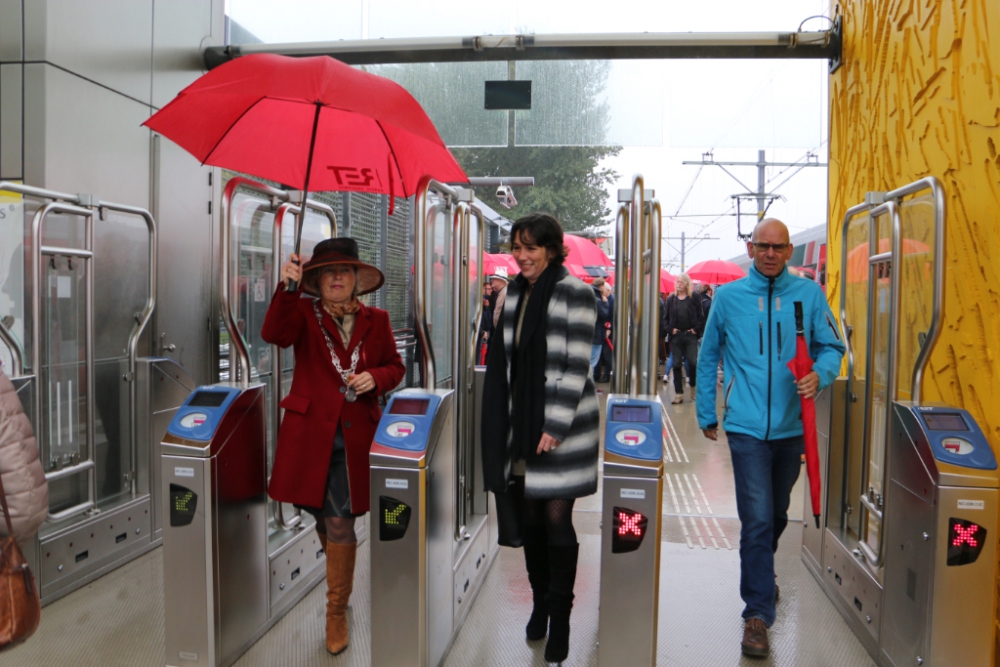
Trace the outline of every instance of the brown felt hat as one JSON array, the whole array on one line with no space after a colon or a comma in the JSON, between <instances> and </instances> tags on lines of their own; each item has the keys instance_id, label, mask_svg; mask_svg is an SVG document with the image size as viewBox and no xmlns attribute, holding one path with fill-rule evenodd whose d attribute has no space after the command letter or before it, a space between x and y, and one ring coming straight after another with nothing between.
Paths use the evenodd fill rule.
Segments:
<instances>
[{"instance_id":1,"label":"brown felt hat","mask_svg":"<svg viewBox=\"0 0 1000 667\"><path fill-rule=\"evenodd\" d=\"M355 289L358 296L378 290L384 283L384 276L379 269L360 260L357 242L350 237L337 237L322 241L315 246L312 257L303 267L301 290L315 296L321 296L318 281L322 267L338 264L344 264L354 266L356 270L357 280Z\"/></svg>"}]
</instances>

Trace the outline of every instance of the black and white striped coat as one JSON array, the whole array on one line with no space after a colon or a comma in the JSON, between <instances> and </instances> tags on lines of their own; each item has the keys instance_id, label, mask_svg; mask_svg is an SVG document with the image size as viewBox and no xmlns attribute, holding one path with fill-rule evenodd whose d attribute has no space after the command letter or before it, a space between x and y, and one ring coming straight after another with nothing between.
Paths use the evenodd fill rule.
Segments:
<instances>
[{"instance_id":1,"label":"black and white striped coat","mask_svg":"<svg viewBox=\"0 0 1000 667\"><path fill-rule=\"evenodd\" d=\"M597 468L599 449L599 404L590 364L590 356L597 313L593 288L568 273L556 283L547 310L544 425L542 430L560 442L559 446L540 456L531 457L526 461L525 496L532 498L577 498L595 493L597 489ZM510 370L513 359L517 309L520 299L520 289L517 281L510 281L503 311L503 337L507 362L507 385L511 386ZM511 461L508 456L506 475L509 479ZM508 433L508 454L512 434Z\"/></svg>"}]
</instances>

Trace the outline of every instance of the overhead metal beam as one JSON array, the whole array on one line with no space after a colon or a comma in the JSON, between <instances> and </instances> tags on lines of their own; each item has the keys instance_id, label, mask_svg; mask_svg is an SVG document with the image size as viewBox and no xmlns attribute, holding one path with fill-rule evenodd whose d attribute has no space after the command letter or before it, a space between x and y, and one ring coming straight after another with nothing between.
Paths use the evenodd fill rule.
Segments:
<instances>
[{"instance_id":1,"label":"overhead metal beam","mask_svg":"<svg viewBox=\"0 0 1000 667\"><path fill-rule=\"evenodd\" d=\"M696 59L828 59L832 72L840 63L842 22L838 16L832 28L826 31L720 33L612 33L525 35L347 40L280 44L249 44L207 48L204 53L206 66L211 69L229 60L250 54L267 53L300 57L327 55L352 65L410 63L544 60Z\"/></svg>"}]
</instances>

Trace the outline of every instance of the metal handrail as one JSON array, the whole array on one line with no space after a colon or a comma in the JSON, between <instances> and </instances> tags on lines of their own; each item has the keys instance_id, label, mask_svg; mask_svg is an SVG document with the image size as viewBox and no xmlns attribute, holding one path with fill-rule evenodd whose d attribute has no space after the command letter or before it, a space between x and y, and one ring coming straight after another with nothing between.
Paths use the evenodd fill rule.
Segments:
<instances>
[{"instance_id":1,"label":"metal handrail","mask_svg":"<svg viewBox=\"0 0 1000 667\"><path fill-rule=\"evenodd\" d=\"M647 300L646 334L649 354L648 372L643 393L650 395L658 394L659 343L658 339L659 325L659 297L661 241L662 235L662 212L660 202L654 198L648 203L649 211L649 219L646 225L647 233L649 278Z\"/></svg>"},{"instance_id":2,"label":"metal handrail","mask_svg":"<svg viewBox=\"0 0 1000 667\"><path fill-rule=\"evenodd\" d=\"M22 344L12 332L0 320L0 339L7 347L10 350L12 362L12 372L10 377L21 377L24 372L24 357L25 353Z\"/></svg>"},{"instance_id":3,"label":"metal handrail","mask_svg":"<svg viewBox=\"0 0 1000 667\"><path fill-rule=\"evenodd\" d=\"M870 211L869 249L877 249L877 222L879 217L887 214L891 216L892 226L890 269L892 273L890 285L889 352L887 370L887 414L891 403L896 397L898 383L896 373L898 358L899 300L900 293L899 262L902 255L901 218L898 205L892 198ZM872 415L870 409L866 409L864 446L862 457L863 462L861 488L865 490L869 481L871 442L870 434ZM858 548L873 567L881 567L883 563L885 535L880 533L877 551L872 549L863 539L859 539ZM883 515L866 492L860 495L861 507L881 521ZM876 281L876 265L885 261L884 254L880 260L875 258L880 256L872 253L869 265L869 288L871 293ZM870 371L867 376L866 406L872 406L874 389ZM881 466L883 496L888 478L887 455ZM867 360L870 368L874 358L874 338L868 340L869 351ZM869 307L871 313L877 306L873 295ZM869 321L875 320L870 314Z\"/></svg>"},{"instance_id":4,"label":"metal handrail","mask_svg":"<svg viewBox=\"0 0 1000 667\"><path fill-rule=\"evenodd\" d=\"M58 521L95 508L96 492L95 449L95 428L94 325L94 277L92 264L94 243L94 209L54 201L45 205L36 212L32 221L32 270L33 274L32 299L32 370L40 379L41 359L41 325L43 262L42 232L44 220L51 213L64 213L85 218L84 248L90 255L80 257L85 264L85 370L87 378L87 460L65 469L55 471L55 479L81 473L88 474L88 500L58 513L48 512L49 521ZM41 391L35 391L34 396L34 415L41 415ZM46 480L54 473L46 473ZM64 249L69 253L74 249Z\"/></svg>"},{"instance_id":5,"label":"metal handrail","mask_svg":"<svg viewBox=\"0 0 1000 667\"><path fill-rule=\"evenodd\" d=\"M458 193L448 186L428 176L423 176L418 183L415 198L414 232L414 325L421 348L422 381L425 389L432 391L436 388L436 363L427 320L426 288L427 260L427 228L431 223L428 218L429 195L432 191L445 198L449 206L458 199Z\"/></svg>"},{"instance_id":6,"label":"metal handrail","mask_svg":"<svg viewBox=\"0 0 1000 667\"><path fill-rule=\"evenodd\" d=\"M454 535L455 541L463 541L467 536L465 494L466 444L469 430L469 396L466 388L468 371L469 349L467 318L469 306L467 297L469 293L468 250L470 242L469 206L464 202L459 202L452 208L452 255L451 259L452 287L452 384L455 391L455 410L457 417L455 421L455 458L456 474L454 479L457 508L455 515Z\"/></svg>"},{"instance_id":7,"label":"metal handrail","mask_svg":"<svg viewBox=\"0 0 1000 667\"><path fill-rule=\"evenodd\" d=\"M263 184L244 177L234 177L229 180L223 193L222 202L220 245L220 302L230 341L230 381L239 381L242 388L249 387L251 368L248 346L245 339L239 330L237 321L233 313L230 295L231 281L231 249L232 199L237 188L241 187L272 198L272 207L276 209L278 201L285 202L290 198L286 191ZM236 350L236 355L232 354L233 346Z\"/></svg>"},{"instance_id":8,"label":"metal handrail","mask_svg":"<svg viewBox=\"0 0 1000 667\"><path fill-rule=\"evenodd\" d=\"M935 242L934 255L934 276L931 324L919 353L913 370L911 390L911 399L914 405L919 407L921 403L921 392L922 378L932 350L940 333L944 294L943 284L944 272L944 252L946 240L944 225L946 212L946 201L942 184L936 177L930 176L889 192L884 196L888 199L901 201L904 197L930 189L933 195L935 212L934 223Z\"/></svg>"},{"instance_id":9,"label":"metal handrail","mask_svg":"<svg viewBox=\"0 0 1000 667\"><path fill-rule=\"evenodd\" d=\"M622 202L618 208L616 219L615 291L615 306L613 332L614 354L613 393L626 393L628 389L629 369L629 324L628 319L630 294L629 289L630 215L629 206Z\"/></svg>"},{"instance_id":10,"label":"metal handrail","mask_svg":"<svg viewBox=\"0 0 1000 667\"><path fill-rule=\"evenodd\" d=\"M644 387L639 365L640 355L639 345L642 339L640 324L643 318L645 307L644 299L645 291L643 283L643 261L644 245L647 240L646 223L643 206L645 198L644 178L640 173L633 176L630 219L632 225L630 249L631 271L629 277L630 290L629 301L631 310L628 366L629 370L628 393L633 396L639 395Z\"/></svg>"}]
</instances>

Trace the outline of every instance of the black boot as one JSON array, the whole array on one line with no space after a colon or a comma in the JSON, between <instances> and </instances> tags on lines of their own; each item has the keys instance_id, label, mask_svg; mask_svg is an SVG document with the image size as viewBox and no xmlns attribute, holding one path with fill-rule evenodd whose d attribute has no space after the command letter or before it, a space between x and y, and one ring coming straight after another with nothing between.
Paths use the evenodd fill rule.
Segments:
<instances>
[{"instance_id":1,"label":"black boot","mask_svg":"<svg viewBox=\"0 0 1000 667\"><path fill-rule=\"evenodd\" d=\"M533 641L542 639L546 636L548 623L548 605L546 601L550 580L548 551L545 527L531 527L525 526L523 533L523 547L529 582L533 592L533 610L525 629L527 640Z\"/></svg>"},{"instance_id":2,"label":"black boot","mask_svg":"<svg viewBox=\"0 0 1000 667\"><path fill-rule=\"evenodd\" d=\"M574 597L573 591L577 568L579 545L575 544L571 546L550 546L548 550L550 569L550 584L547 599L550 617L549 634L544 655L545 660L549 662L561 662L567 658L570 626L570 614Z\"/></svg>"}]
</instances>

